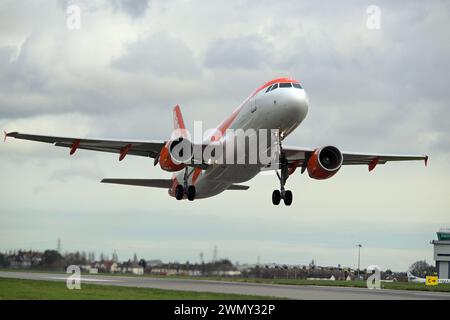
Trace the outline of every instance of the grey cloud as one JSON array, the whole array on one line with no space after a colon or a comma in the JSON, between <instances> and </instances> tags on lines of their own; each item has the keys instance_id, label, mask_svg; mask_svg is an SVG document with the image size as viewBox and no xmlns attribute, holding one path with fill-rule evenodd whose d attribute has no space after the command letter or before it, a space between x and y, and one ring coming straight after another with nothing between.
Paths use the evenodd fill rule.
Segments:
<instances>
[{"instance_id":1,"label":"grey cloud","mask_svg":"<svg viewBox=\"0 0 450 320\"><path fill-rule=\"evenodd\" d=\"M113 0L113 5L116 9L121 10L128 14L130 17L134 18L138 18L144 16L149 6L150 0Z\"/></svg>"},{"instance_id":2,"label":"grey cloud","mask_svg":"<svg viewBox=\"0 0 450 320\"><path fill-rule=\"evenodd\" d=\"M26 117L47 114L60 114L74 112L97 115L108 110L108 114L125 112L129 113L136 109L141 109L145 112L149 112L154 107L172 105L172 103L160 88L163 84L158 81L158 76L193 76L200 73L188 48L173 40L156 39L156 41L144 42L144 47L140 49L140 43L131 47L131 53L126 54L124 58L118 60L121 70L129 66L134 73L142 62L142 67L148 74L132 74L125 76L116 69L108 67L100 67L96 69L92 69L82 64L77 66L71 65L60 51L66 52L71 44L65 33L55 33L51 39L51 45L43 49L48 53L48 57L42 57L42 41L48 37L45 32L35 31L29 35L21 46L20 54L16 60L10 60L16 49L8 46L0 48L0 105L0 118L7 119ZM53 56L62 58L51 62ZM170 50L171 54L165 54L164 49ZM179 69L171 69L178 63ZM142 60L132 61L140 56ZM145 67L146 59L149 59L147 67ZM150 50L149 57L144 54ZM182 62L178 55L185 58ZM131 65L127 66L127 61L131 61Z\"/></svg>"},{"instance_id":3,"label":"grey cloud","mask_svg":"<svg viewBox=\"0 0 450 320\"><path fill-rule=\"evenodd\" d=\"M127 52L121 57L112 62L112 66L118 69L135 73L146 72L150 72L158 76L166 77L193 78L198 78L201 74L201 70L192 52L188 46L181 41L163 33L150 35L140 40L128 45Z\"/></svg>"},{"instance_id":4,"label":"grey cloud","mask_svg":"<svg viewBox=\"0 0 450 320\"><path fill-rule=\"evenodd\" d=\"M93 12L101 10L110 9L120 12L122 12L134 19L143 17L146 13L150 4L150 0L99 0L95 1L89 0L56 0L58 7L64 11L71 5L77 5L81 7L83 11Z\"/></svg>"},{"instance_id":5,"label":"grey cloud","mask_svg":"<svg viewBox=\"0 0 450 320\"><path fill-rule=\"evenodd\" d=\"M219 39L212 42L205 53L205 65L211 68L215 68L219 67L224 68L236 68L251 69L270 64L271 57L268 48L269 45L260 37L256 36L243 37L226 39Z\"/></svg>"}]
</instances>

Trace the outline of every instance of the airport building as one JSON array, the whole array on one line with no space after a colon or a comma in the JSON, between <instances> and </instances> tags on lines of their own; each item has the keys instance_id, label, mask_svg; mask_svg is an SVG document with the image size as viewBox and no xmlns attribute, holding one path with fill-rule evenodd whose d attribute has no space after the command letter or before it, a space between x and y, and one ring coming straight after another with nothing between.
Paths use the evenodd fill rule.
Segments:
<instances>
[{"instance_id":1,"label":"airport building","mask_svg":"<svg viewBox=\"0 0 450 320\"><path fill-rule=\"evenodd\" d=\"M440 229L437 233L438 240L432 240L431 243L434 247L434 259L436 263L436 268L438 272L439 279L450 279L450 229Z\"/></svg>"}]
</instances>

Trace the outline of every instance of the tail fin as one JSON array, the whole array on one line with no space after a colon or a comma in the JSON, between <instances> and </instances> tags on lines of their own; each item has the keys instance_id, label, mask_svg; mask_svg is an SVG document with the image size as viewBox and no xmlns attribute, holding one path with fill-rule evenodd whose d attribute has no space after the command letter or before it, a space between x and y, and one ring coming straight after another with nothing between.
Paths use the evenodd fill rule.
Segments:
<instances>
[{"instance_id":1,"label":"tail fin","mask_svg":"<svg viewBox=\"0 0 450 320\"><path fill-rule=\"evenodd\" d=\"M185 125L181 112L181 110L178 104L173 108L173 118L174 124L173 122L174 130L181 129L186 129Z\"/></svg>"},{"instance_id":2,"label":"tail fin","mask_svg":"<svg viewBox=\"0 0 450 320\"><path fill-rule=\"evenodd\" d=\"M173 108L173 128L172 137L175 138L181 137L186 138L190 137L189 136L189 134L185 126L185 125L182 114L181 115L181 110L178 104Z\"/></svg>"}]
</instances>

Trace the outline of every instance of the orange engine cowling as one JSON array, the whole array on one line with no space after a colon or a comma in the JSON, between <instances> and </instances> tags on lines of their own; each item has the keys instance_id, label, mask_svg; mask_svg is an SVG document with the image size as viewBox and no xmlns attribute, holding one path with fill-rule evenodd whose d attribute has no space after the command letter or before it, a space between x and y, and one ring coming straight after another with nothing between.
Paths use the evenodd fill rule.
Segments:
<instances>
[{"instance_id":1,"label":"orange engine cowling","mask_svg":"<svg viewBox=\"0 0 450 320\"><path fill-rule=\"evenodd\" d=\"M159 162L161 168L166 171L173 172L179 171L185 168L187 161L191 160L192 156L192 146L190 141L180 136L179 138L169 141L166 144L162 149L160 153L158 162Z\"/></svg>"},{"instance_id":2,"label":"orange engine cowling","mask_svg":"<svg viewBox=\"0 0 450 320\"><path fill-rule=\"evenodd\" d=\"M331 146L327 146L322 148L315 150L309 159L307 164L307 168L309 176L314 179L321 180L327 179L331 177L337 173L341 167L343 162L343 157L341 152L335 147Z\"/></svg>"}]
</instances>

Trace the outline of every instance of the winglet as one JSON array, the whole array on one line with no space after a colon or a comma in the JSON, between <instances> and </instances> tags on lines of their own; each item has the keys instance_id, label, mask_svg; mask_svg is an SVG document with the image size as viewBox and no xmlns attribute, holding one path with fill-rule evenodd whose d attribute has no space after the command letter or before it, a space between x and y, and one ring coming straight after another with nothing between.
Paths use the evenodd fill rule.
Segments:
<instances>
[{"instance_id":1,"label":"winglet","mask_svg":"<svg viewBox=\"0 0 450 320\"><path fill-rule=\"evenodd\" d=\"M5 142L7 137L18 137L16 136L20 133L16 132L9 132L9 133L5 131L3 131L4 135L4 137L3 141Z\"/></svg>"},{"instance_id":2,"label":"winglet","mask_svg":"<svg viewBox=\"0 0 450 320\"><path fill-rule=\"evenodd\" d=\"M426 156L424 160L425 164L426 168L428 163L428 158L430 157Z\"/></svg>"}]
</instances>

